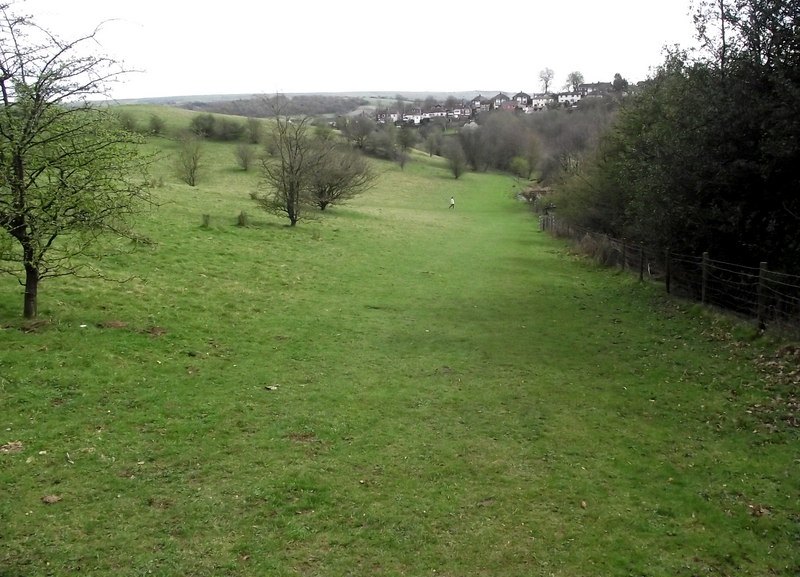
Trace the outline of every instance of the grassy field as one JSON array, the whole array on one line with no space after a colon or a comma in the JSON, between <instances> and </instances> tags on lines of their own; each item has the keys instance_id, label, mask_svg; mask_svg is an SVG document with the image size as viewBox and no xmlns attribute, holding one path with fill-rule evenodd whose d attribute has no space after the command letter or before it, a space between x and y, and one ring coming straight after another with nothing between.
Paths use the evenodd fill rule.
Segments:
<instances>
[{"instance_id":1,"label":"grassy field","mask_svg":"<svg viewBox=\"0 0 800 577\"><path fill-rule=\"evenodd\" d=\"M800 571L800 487L798 430L766 410L781 392L753 359L772 354L769 343L733 339L737 327L709 313L666 301L661 290L620 273L596 268L538 230L535 218L515 197L518 184L506 176L470 173L455 181L440 161L419 155L402 170L395 164L375 164L382 176L373 191L293 227L258 210L249 198L259 176L236 168L231 145L209 145L201 185L190 189L171 174L168 141L154 141L166 154L156 173L160 206L144 217L139 231L150 240L135 255L102 262L105 274L136 279L121 283L66 278L41 286L39 323L21 321L22 291L10 278L0 281L0 486L0 577L57 575L264 576L602 576L797 575ZM248 211L250 227L235 226L240 211Z\"/></svg>"}]
</instances>

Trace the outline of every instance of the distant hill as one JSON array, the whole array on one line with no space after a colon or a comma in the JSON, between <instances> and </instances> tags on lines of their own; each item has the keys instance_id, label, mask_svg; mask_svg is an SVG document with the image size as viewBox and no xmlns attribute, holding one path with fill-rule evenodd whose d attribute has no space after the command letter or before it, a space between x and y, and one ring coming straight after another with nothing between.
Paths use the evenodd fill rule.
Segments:
<instances>
[{"instance_id":1,"label":"distant hill","mask_svg":"<svg viewBox=\"0 0 800 577\"><path fill-rule=\"evenodd\" d=\"M372 100L396 100L398 95L402 96L405 100L423 100L431 96L440 101L452 96L459 99L470 100L478 95L491 96L501 92L508 94L515 93L519 91L485 90L475 90L473 91L439 92L368 91L341 92L285 93L280 94L292 98L299 96L309 97L318 96L342 98L352 98ZM184 107L188 104L197 103L208 103L255 99L261 97L275 95L262 93L242 93L234 94L179 95L116 100L112 101L117 104L149 104Z\"/></svg>"}]
</instances>

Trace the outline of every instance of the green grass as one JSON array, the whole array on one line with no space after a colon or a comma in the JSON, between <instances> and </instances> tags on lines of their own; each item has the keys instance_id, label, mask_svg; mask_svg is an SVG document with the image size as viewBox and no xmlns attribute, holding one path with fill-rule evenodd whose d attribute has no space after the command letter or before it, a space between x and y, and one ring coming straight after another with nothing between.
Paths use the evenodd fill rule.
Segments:
<instances>
[{"instance_id":1,"label":"green grass","mask_svg":"<svg viewBox=\"0 0 800 577\"><path fill-rule=\"evenodd\" d=\"M401 576L796 575L800 569L797 428L764 423L751 408L774 400L775 391L752 361L767 343L732 341L726 320L664 300L661 289L587 263L538 230L535 218L514 197L515 183L507 177L479 173L452 180L442 162L419 155L405 167L377 162L381 176L375 189L293 228L257 210L248 197L259 177L236 169L231 145L208 145L208 173L195 189L177 182L166 156L156 172L165 183L155 191L162 204L142 221L140 229L154 244L102 263L104 273L138 278L122 284L66 278L44 283L40 295L40 322L33 327L21 321L22 290L9 279L0 282L0 445L20 440L23 450L0 454L0 576L77 575L372 575ZM251 227L234 226L241 210L249 213ZM453 194L457 210L446 209Z\"/></svg>"}]
</instances>

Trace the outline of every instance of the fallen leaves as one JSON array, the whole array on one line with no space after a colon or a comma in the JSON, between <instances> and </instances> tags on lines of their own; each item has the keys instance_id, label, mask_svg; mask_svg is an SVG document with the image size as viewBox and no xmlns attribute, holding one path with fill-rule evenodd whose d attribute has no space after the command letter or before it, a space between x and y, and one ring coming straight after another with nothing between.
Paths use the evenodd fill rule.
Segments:
<instances>
[{"instance_id":1,"label":"fallen leaves","mask_svg":"<svg viewBox=\"0 0 800 577\"><path fill-rule=\"evenodd\" d=\"M771 398L750 407L749 413L756 415L764 422L770 432L776 432L784 427L795 428L800 427L800 394L796 393L800 382L800 346L785 346L770 356L761 356L755 361L766 381Z\"/></svg>"}]
</instances>

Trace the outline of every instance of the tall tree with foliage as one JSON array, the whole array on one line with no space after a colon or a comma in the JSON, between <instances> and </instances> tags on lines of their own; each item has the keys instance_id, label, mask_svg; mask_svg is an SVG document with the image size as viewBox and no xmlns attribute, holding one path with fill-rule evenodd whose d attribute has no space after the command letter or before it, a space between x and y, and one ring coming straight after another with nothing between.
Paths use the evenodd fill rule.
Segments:
<instances>
[{"instance_id":1,"label":"tall tree with foliage","mask_svg":"<svg viewBox=\"0 0 800 577\"><path fill-rule=\"evenodd\" d=\"M71 41L64 41L37 26L31 18L14 15L6 5L0 7L0 271L14 275L24 287L24 318L37 317L39 285L42 279L91 271L93 258L109 250L108 246L98 246L105 233L125 236L131 234L132 218L149 198L146 175L147 159L142 156L135 136L121 127L117 118L106 108L90 106L86 98L101 94L108 83L123 73L112 59L82 54L83 47L94 39L94 33Z\"/></svg>"},{"instance_id":2,"label":"tall tree with foliage","mask_svg":"<svg viewBox=\"0 0 800 577\"><path fill-rule=\"evenodd\" d=\"M376 123L374 119L363 114L355 116L342 118L339 122L342 134L354 144L358 149L364 149L365 145L369 138L376 130Z\"/></svg>"},{"instance_id":3,"label":"tall tree with foliage","mask_svg":"<svg viewBox=\"0 0 800 577\"><path fill-rule=\"evenodd\" d=\"M543 93L549 93L551 85L555 75L554 71L548 67L540 71L538 77L541 83Z\"/></svg>"},{"instance_id":4,"label":"tall tree with foliage","mask_svg":"<svg viewBox=\"0 0 800 577\"><path fill-rule=\"evenodd\" d=\"M584 77L582 73L578 71L574 71L568 74L567 79L565 86L570 89L574 92L577 92L580 86L580 85L584 83Z\"/></svg>"},{"instance_id":5,"label":"tall tree with foliage","mask_svg":"<svg viewBox=\"0 0 800 577\"><path fill-rule=\"evenodd\" d=\"M460 140L452 136L448 136L444 142L443 147L443 155L455 179L457 179L466 171L467 159L462 147Z\"/></svg>"},{"instance_id":6,"label":"tall tree with foliage","mask_svg":"<svg viewBox=\"0 0 800 577\"><path fill-rule=\"evenodd\" d=\"M717 258L753 263L768 260L772 267L800 271L800 174L800 63L800 0L716 0L700 3L695 19L706 50L705 57L690 59L686 53L674 52L636 96L625 103L616 129L606 139L593 172L604 176L590 181L597 194L585 196L585 215L597 212L600 200L614 196L606 187L617 187L617 199L624 198L623 215L615 215L616 230L610 232L691 255L709 251Z\"/></svg>"}]
</instances>

